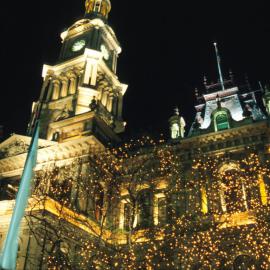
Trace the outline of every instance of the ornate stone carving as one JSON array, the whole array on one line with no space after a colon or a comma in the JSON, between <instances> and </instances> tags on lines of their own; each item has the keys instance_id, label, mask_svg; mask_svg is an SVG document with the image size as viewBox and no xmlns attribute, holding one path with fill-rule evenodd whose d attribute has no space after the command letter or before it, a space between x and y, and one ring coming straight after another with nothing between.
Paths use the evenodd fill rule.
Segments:
<instances>
[{"instance_id":1,"label":"ornate stone carving","mask_svg":"<svg viewBox=\"0 0 270 270\"><path fill-rule=\"evenodd\" d=\"M16 140L2 149L0 149L0 158L6 158L22 154L27 152L28 150L29 144L26 144L25 142L18 140Z\"/></svg>"}]
</instances>

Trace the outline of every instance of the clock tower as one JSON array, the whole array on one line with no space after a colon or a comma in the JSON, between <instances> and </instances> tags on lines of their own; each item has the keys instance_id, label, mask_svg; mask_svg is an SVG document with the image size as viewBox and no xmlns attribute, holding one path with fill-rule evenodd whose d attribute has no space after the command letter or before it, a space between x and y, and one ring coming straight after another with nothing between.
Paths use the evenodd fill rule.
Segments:
<instances>
[{"instance_id":1,"label":"clock tower","mask_svg":"<svg viewBox=\"0 0 270 270\"><path fill-rule=\"evenodd\" d=\"M110 0L86 0L85 5L85 14L83 18L77 21L61 34L62 46L58 60L55 65L44 65L42 74L44 81L39 100L33 104L32 116L28 129L30 135L32 131L35 123L40 118L41 130L41 137L48 140L64 142L86 136L93 136L104 144L119 141L118 134L124 131L125 127L125 123L122 118L123 97L127 89L127 85L121 83L116 75L117 71L117 63L118 57L121 52L121 48L113 30L108 24L107 20L111 7Z\"/></svg>"}]
</instances>

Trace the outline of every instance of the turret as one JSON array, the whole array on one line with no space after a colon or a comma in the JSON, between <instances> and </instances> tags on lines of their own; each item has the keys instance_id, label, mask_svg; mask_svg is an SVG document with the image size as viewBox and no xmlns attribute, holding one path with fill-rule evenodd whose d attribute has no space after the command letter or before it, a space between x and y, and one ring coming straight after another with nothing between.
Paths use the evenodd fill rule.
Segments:
<instances>
[{"instance_id":1,"label":"turret","mask_svg":"<svg viewBox=\"0 0 270 270\"><path fill-rule=\"evenodd\" d=\"M182 138L184 138L185 128L186 124L184 118L180 116L179 109L177 108L175 108L175 111L173 116L169 118L170 132L170 136L172 140L178 140Z\"/></svg>"}]
</instances>

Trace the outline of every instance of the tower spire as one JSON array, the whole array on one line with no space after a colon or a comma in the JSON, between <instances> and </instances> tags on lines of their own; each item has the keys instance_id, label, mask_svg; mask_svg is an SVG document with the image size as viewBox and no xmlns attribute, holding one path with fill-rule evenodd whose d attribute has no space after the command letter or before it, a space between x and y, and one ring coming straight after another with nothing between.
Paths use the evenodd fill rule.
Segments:
<instances>
[{"instance_id":1,"label":"tower spire","mask_svg":"<svg viewBox=\"0 0 270 270\"><path fill-rule=\"evenodd\" d=\"M225 90L224 82L221 66L221 59L219 54L218 47L216 42L214 42L214 44L216 55L218 68L220 80L221 86L222 86L222 90Z\"/></svg>"},{"instance_id":2,"label":"tower spire","mask_svg":"<svg viewBox=\"0 0 270 270\"><path fill-rule=\"evenodd\" d=\"M87 15L91 15L105 18L106 20L111 10L111 4L110 0L86 0L85 3L85 14Z\"/></svg>"}]
</instances>

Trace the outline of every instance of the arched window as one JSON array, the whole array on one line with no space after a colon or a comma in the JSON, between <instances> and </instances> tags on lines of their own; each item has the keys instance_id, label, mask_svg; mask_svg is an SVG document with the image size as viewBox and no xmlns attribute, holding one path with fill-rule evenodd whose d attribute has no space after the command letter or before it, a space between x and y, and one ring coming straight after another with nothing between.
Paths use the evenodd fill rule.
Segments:
<instances>
[{"instance_id":1,"label":"arched window","mask_svg":"<svg viewBox=\"0 0 270 270\"><path fill-rule=\"evenodd\" d=\"M96 0L95 5L95 9L94 10L95 12L99 12L100 10L101 4L101 0Z\"/></svg>"},{"instance_id":2,"label":"arched window","mask_svg":"<svg viewBox=\"0 0 270 270\"><path fill-rule=\"evenodd\" d=\"M254 270L259 269L256 265L256 261L251 257L247 255L239 255L234 261L233 266L233 270Z\"/></svg>"},{"instance_id":3,"label":"arched window","mask_svg":"<svg viewBox=\"0 0 270 270\"><path fill-rule=\"evenodd\" d=\"M247 204L246 191L244 185L243 180L241 177L240 173L237 169L233 168L221 172L221 188L220 192L221 196L221 201L223 210L229 213L242 212L247 210Z\"/></svg>"},{"instance_id":4,"label":"arched window","mask_svg":"<svg viewBox=\"0 0 270 270\"><path fill-rule=\"evenodd\" d=\"M54 132L52 137L52 141L53 141L57 142L60 138L60 132L56 131L58 132Z\"/></svg>"},{"instance_id":5,"label":"arched window","mask_svg":"<svg viewBox=\"0 0 270 270\"><path fill-rule=\"evenodd\" d=\"M215 118L215 131L219 131L229 129L229 125L228 116L226 112L224 111L222 112L220 112L216 113Z\"/></svg>"}]
</instances>

